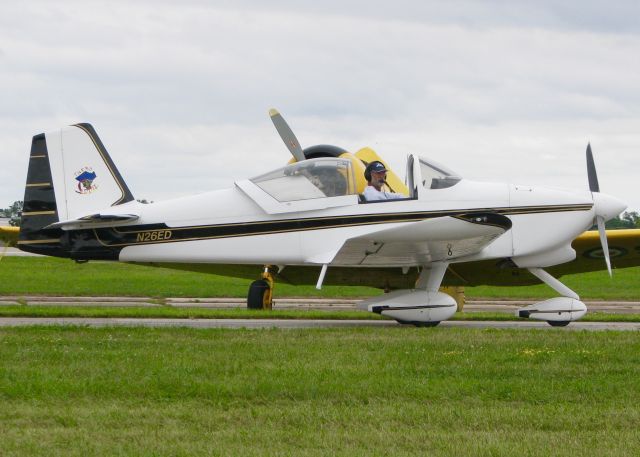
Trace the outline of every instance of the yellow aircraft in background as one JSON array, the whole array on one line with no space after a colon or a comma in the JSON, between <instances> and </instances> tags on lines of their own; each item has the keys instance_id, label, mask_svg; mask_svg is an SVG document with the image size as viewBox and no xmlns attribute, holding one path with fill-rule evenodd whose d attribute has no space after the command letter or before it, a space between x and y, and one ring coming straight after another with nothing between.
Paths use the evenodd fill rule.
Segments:
<instances>
[{"instance_id":1,"label":"yellow aircraft in background","mask_svg":"<svg viewBox=\"0 0 640 457\"><path fill-rule=\"evenodd\" d=\"M15 246L19 235L19 227L10 227L0 226L0 241L4 242L6 246Z\"/></svg>"}]
</instances>

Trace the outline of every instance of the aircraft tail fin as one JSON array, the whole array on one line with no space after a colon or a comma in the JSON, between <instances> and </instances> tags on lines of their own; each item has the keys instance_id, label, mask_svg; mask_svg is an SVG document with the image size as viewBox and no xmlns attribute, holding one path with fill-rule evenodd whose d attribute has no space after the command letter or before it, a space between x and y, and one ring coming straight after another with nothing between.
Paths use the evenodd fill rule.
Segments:
<instances>
[{"instance_id":1,"label":"aircraft tail fin","mask_svg":"<svg viewBox=\"0 0 640 457\"><path fill-rule=\"evenodd\" d=\"M34 136L32 142L18 245L22 250L50 255L68 257L62 246L63 233L60 228L46 228L57 222L77 218L105 208L135 200L92 126L88 124L77 124L53 132Z\"/></svg>"}]
</instances>

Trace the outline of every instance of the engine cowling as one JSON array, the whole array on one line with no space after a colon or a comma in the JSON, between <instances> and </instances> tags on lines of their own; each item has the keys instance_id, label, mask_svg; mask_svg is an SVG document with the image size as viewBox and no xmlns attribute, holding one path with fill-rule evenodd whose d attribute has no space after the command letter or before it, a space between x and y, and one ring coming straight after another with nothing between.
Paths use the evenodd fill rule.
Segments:
<instances>
[{"instance_id":1,"label":"engine cowling","mask_svg":"<svg viewBox=\"0 0 640 457\"><path fill-rule=\"evenodd\" d=\"M541 302L535 303L526 307L518 309L515 316L526 318L551 322L568 322L577 320L583 317L587 313L587 308L585 304L578 300L566 297L556 297Z\"/></svg>"},{"instance_id":2,"label":"engine cowling","mask_svg":"<svg viewBox=\"0 0 640 457\"><path fill-rule=\"evenodd\" d=\"M457 309L457 302L450 296L441 292L429 292L425 290L419 289L415 290L400 290L362 301L358 304L358 308L390 317L401 323L420 325L434 325L453 316Z\"/></svg>"}]
</instances>

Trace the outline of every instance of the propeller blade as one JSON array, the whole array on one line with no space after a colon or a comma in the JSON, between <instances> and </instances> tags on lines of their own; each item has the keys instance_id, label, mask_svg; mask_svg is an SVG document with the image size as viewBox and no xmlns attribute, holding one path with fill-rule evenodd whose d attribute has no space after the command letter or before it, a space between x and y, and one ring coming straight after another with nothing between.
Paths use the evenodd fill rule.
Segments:
<instances>
[{"instance_id":1,"label":"propeller blade","mask_svg":"<svg viewBox=\"0 0 640 457\"><path fill-rule=\"evenodd\" d=\"M588 176L590 192L600 192L600 190L596 170L591 147L589 142L586 152L587 168Z\"/></svg>"},{"instance_id":2,"label":"propeller blade","mask_svg":"<svg viewBox=\"0 0 640 457\"><path fill-rule=\"evenodd\" d=\"M274 125L280 136L291 153L297 161L302 161L306 159L299 142L293 132L280 113L274 109L270 109L269 114Z\"/></svg>"},{"instance_id":3,"label":"propeller blade","mask_svg":"<svg viewBox=\"0 0 640 457\"><path fill-rule=\"evenodd\" d=\"M609 253L607 235L606 237L605 220L603 216L597 216L596 219L602 248L607 267L610 277L612 277L612 272Z\"/></svg>"}]
</instances>

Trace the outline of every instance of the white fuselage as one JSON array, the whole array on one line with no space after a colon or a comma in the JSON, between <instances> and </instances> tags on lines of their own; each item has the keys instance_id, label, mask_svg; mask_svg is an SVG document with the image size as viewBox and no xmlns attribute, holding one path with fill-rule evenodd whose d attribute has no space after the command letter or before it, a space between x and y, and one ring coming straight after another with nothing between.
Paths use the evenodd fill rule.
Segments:
<instances>
[{"instance_id":1,"label":"white fuselage","mask_svg":"<svg viewBox=\"0 0 640 457\"><path fill-rule=\"evenodd\" d=\"M355 194L351 205L323 209L274 214L268 214L238 187L146 205L131 203L123 206L122 211L126 213L126 205L135 205L141 219L125 228L166 224L169 235L159 239L124 247L120 254L120 260L142 262L215 263L295 265L329 263L324 256L336 250L345 240L387 227L396 227L416 220L402 222L348 223L349 217L371 215L423 214L427 217L446 217L455 213L479 211L500 212L512 220L512 228L476 254L465 258L451 259L452 262L496 258L513 258L518 266L545 266L572 260L571 240L591 226L594 216L590 192L580 194L546 188L477 182L462 180L457 185L443 189L421 189L417 199L359 204ZM196 236L178 241L176 234L193 227L215 227L226 226L231 231L221 235ZM258 233L233 235L233 227L272 222ZM321 220L328 221L323 227L297 227L295 221ZM279 221L288 225L278 226Z\"/></svg>"}]
</instances>

